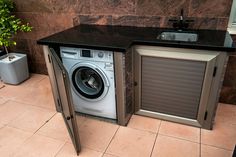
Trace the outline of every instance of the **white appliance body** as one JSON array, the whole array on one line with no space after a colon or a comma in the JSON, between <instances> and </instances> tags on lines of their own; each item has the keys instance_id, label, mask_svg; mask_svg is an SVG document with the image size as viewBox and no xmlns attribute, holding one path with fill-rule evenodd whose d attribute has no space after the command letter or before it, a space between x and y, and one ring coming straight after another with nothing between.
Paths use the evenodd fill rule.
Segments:
<instances>
[{"instance_id":1,"label":"white appliance body","mask_svg":"<svg viewBox=\"0 0 236 157\"><path fill-rule=\"evenodd\" d=\"M86 49L78 48L60 47L60 53L62 58L62 62L69 74L71 86L72 95L73 103L77 112L83 113L91 115L113 119L117 119L116 108L115 90L114 71L113 56L113 52L109 51L97 50Z\"/></svg>"}]
</instances>

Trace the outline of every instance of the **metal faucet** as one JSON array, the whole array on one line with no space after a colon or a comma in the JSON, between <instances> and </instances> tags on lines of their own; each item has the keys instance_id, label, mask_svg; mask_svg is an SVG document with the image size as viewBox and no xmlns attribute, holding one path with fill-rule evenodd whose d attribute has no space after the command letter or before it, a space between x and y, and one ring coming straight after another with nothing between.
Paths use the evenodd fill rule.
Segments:
<instances>
[{"instance_id":1,"label":"metal faucet","mask_svg":"<svg viewBox=\"0 0 236 157\"><path fill-rule=\"evenodd\" d=\"M194 20L184 20L184 11L185 10L181 9L181 14L180 12L179 20L173 19L168 20L171 22L173 22L173 24L172 24L174 28L180 30L187 29L189 27L189 23L192 22L194 22Z\"/></svg>"},{"instance_id":2,"label":"metal faucet","mask_svg":"<svg viewBox=\"0 0 236 157\"><path fill-rule=\"evenodd\" d=\"M182 8L181 11L180 20L184 21L183 20L183 12L184 12Z\"/></svg>"}]
</instances>

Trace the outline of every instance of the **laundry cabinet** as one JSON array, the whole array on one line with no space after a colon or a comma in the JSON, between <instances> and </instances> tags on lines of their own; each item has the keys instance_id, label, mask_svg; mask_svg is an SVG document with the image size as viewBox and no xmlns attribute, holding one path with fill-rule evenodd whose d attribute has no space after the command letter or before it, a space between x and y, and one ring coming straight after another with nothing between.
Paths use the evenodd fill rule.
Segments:
<instances>
[{"instance_id":1,"label":"laundry cabinet","mask_svg":"<svg viewBox=\"0 0 236 157\"><path fill-rule=\"evenodd\" d=\"M45 58L57 111L62 113L71 136L77 152L80 152L80 146L78 128L76 123L74 105L72 104L71 79L61 61L67 57L76 53L65 53L63 57L60 53L60 47L69 47L109 51L113 53L116 109L116 119L117 124L126 126L133 113L159 118L204 128L211 129L218 101L219 92L227 58L227 52L234 52L235 48L232 39L227 31L211 30L195 30L199 39L195 42L188 41L164 40L156 37L164 32L174 32L174 29L169 29L146 27L114 26L96 25L84 25L82 24L44 38L37 41L38 44L43 45ZM95 75L89 76L85 83L92 87L97 88L94 81ZM85 50L83 57L90 56ZM102 58L102 53L96 53L98 57ZM110 64L105 65L108 71L111 64ZM78 68L79 71L86 72L82 68Z\"/></svg>"},{"instance_id":2,"label":"laundry cabinet","mask_svg":"<svg viewBox=\"0 0 236 157\"><path fill-rule=\"evenodd\" d=\"M77 153L79 153L81 148L77 123L76 122L76 112L73 103L72 93L70 79L68 72L64 66L62 62L63 59L58 52L60 52L59 47L55 47L51 48L48 46L43 46L44 54L45 59L51 84L52 90L57 111L62 113L64 120L72 140ZM115 74L115 85L116 83L115 89L116 101L117 117L117 121L116 119L117 124L125 126L128 122L133 112L133 96L131 91L133 90L133 78L129 76L132 72L132 64L130 64L132 60L132 52L126 54L126 55L120 52L114 52L114 58L115 68L114 66ZM130 71L127 74L127 69Z\"/></svg>"}]
</instances>

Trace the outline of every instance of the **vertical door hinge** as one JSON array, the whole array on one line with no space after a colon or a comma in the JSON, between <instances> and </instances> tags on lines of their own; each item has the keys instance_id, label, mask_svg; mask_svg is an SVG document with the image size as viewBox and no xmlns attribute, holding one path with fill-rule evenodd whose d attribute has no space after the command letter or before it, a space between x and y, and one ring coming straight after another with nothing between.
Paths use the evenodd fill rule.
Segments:
<instances>
[{"instance_id":1,"label":"vertical door hinge","mask_svg":"<svg viewBox=\"0 0 236 157\"><path fill-rule=\"evenodd\" d=\"M204 120L206 120L208 115L208 112L206 111L204 116Z\"/></svg>"},{"instance_id":2,"label":"vertical door hinge","mask_svg":"<svg viewBox=\"0 0 236 157\"><path fill-rule=\"evenodd\" d=\"M62 72L63 77L66 78L66 74L64 70Z\"/></svg>"},{"instance_id":3,"label":"vertical door hinge","mask_svg":"<svg viewBox=\"0 0 236 157\"><path fill-rule=\"evenodd\" d=\"M50 64L51 62L51 60L49 54L48 55L48 60Z\"/></svg>"},{"instance_id":4,"label":"vertical door hinge","mask_svg":"<svg viewBox=\"0 0 236 157\"><path fill-rule=\"evenodd\" d=\"M215 77L216 76L217 68L215 65L213 73L213 77Z\"/></svg>"}]
</instances>

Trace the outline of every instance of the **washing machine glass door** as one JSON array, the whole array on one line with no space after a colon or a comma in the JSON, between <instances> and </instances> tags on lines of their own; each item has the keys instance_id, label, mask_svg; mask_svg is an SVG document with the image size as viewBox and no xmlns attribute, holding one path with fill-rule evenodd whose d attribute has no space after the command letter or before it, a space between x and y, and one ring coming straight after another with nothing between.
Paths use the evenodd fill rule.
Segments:
<instances>
[{"instance_id":1,"label":"washing machine glass door","mask_svg":"<svg viewBox=\"0 0 236 157\"><path fill-rule=\"evenodd\" d=\"M84 98L88 100L98 100L102 99L105 95L107 91L107 85L106 81L107 81L106 77L101 70L92 66L79 66L73 71L72 76L72 81L75 92Z\"/></svg>"}]
</instances>

